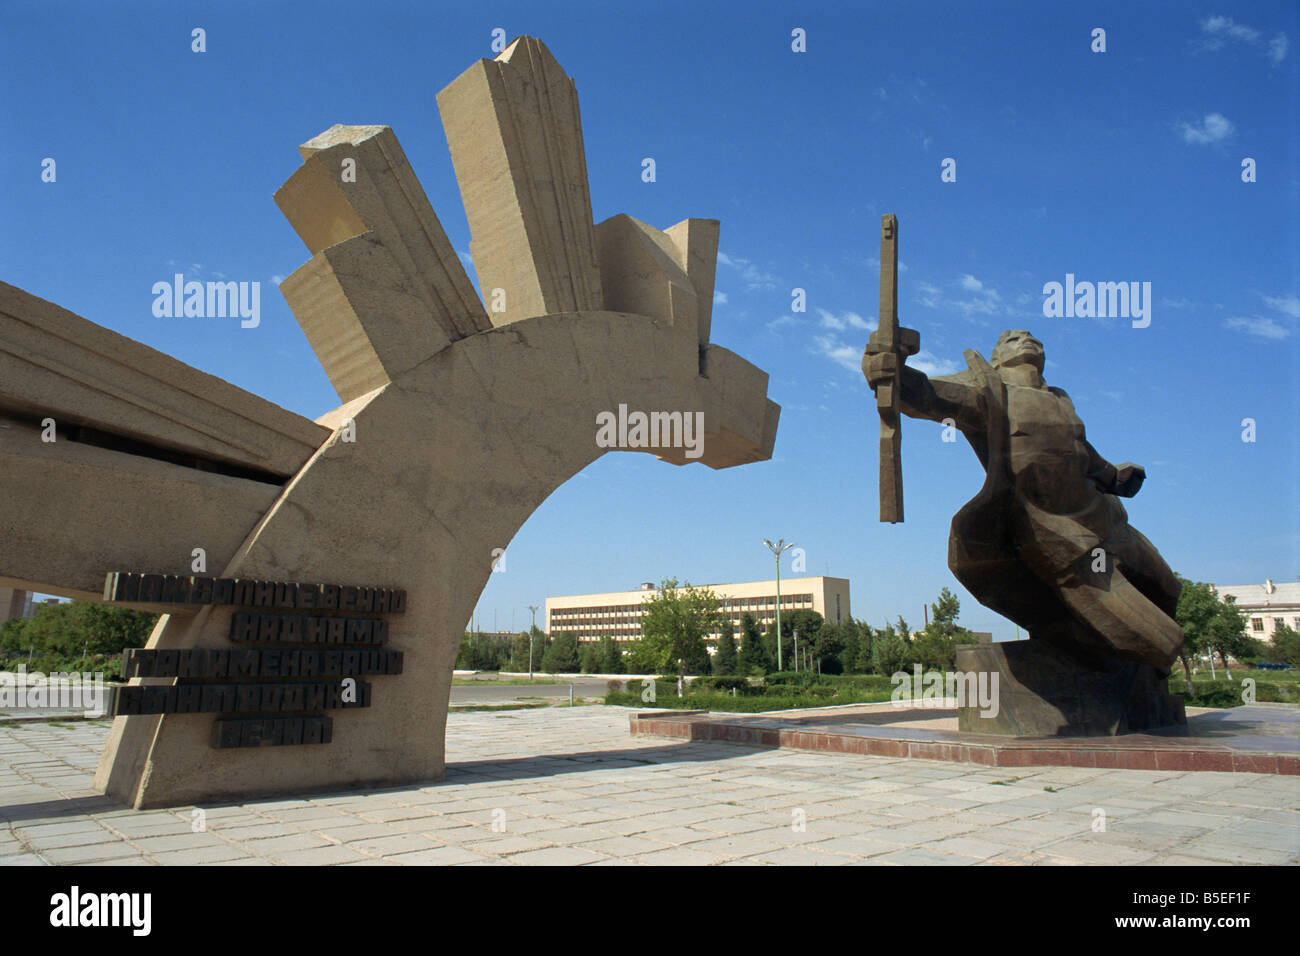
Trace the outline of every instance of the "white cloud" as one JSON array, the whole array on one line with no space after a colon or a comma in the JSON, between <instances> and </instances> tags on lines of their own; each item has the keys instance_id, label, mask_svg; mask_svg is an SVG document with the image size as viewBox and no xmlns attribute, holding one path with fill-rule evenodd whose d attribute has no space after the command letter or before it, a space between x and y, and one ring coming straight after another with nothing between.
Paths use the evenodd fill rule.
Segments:
<instances>
[{"instance_id":1,"label":"white cloud","mask_svg":"<svg viewBox=\"0 0 1300 956\"><path fill-rule=\"evenodd\" d=\"M820 318L820 325L825 328L841 331L851 328L870 331L875 329L876 325L875 321L866 319L854 312L845 312L838 316L825 309L817 308Z\"/></svg>"},{"instance_id":2,"label":"white cloud","mask_svg":"<svg viewBox=\"0 0 1300 956\"><path fill-rule=\"evenodd\" d=\"M914 356L907 359L906 364L911 367L929 376L939 376L955 374L963 367L953 360L939 358L926 350L921 350Z\"/></svg>"},{"instance_id":3,"label":"white cloud","mask_svg":"<svg viewBox=\"0 0 1300 956\"><path fill-rule=\"evenodd\" d=\"M766 329L773 330L788 325L796 325L794 317L790 315L784 315L766 324Z\"/></svg>"},{"instance_id":4,"label":"white cloud","mask_svg":"<svg viewBox=\"0 0 1300 956\"><path fill-rule=\"evenodd\" d=\"M861 364L862 352L861 348L846 344L832 335L819 335L814 337L814 352L830 359L850 371L861 374Z\"/></svg>"},{"instance_id":5,"label":"white cloud","mask_svg":"<svg viewBox=\"0 0 1300 956\"><path fill-rule=\"evenodd\" d=\"M1287 34L1279 33L1271 40L1265 41L1261 31L1253 27L1235 21L1230 17L1215 15L1201 20L1201 30L1206 38L1202 43L1203 49L1212 51L1222 49L1229 40L1260 48L1265 55L1275 63L1280 63L1287 56L1289 45Z\"/></svg>"},{"instance_id":6,"label":"white cloud","mask_svg":"<svg viewBox=\"0 0 1300 956\"><path fill-rule=\"evenodd\" d=\"M1236 23L1232 18L1218 15L1205 18L1201 23L1202 31L1208 35L1213 36L1225 35L1233 39L1253 44L1260 37L1259 31L1245 25Z\"/></svg>"},{"instance_id":7,"label":"white cloud","mask_svg":"<svg viewBox=\"0 0 1300 956\"><path fill-rule=\"evenodd\" d=\"M1279 33L1269 44L1269 48L1268 53L1273 62L1280 63L1286 58L1289 46L1288 36L1284 33Z\"/></svg>"},{"instance_id":8,"label":"white cloud","mask_svg":"<svg viewBox=\"0 0 1300 956\"><path fill-rule=\"evenodd\" d=\"M467 271L475 269L472 257L470 253L457 250L457 255L463 266Z\"/></svg>"},{"instance_id":9,"label":"white cloud","mask_svg":"<svg viewBox=\"0 0 1300 956\"><path fill-rule=\"evenodd\" d=\"M1233 124L1221 114L1217 113L1206 114L1198 127L1184 122L1180 124L1184 142L1190 144L1204 144L1221 141L1231 135L1234 131Z\"/></svg>"},{"instance_id":10,"label":"white cloud","mask_svg":"<svg viewBox=\"0 0 1300 956\"><path fill-rule=\"evenodd\" d=\"M284 277L278 274L276 274L271 276L271 282L277 287L280 285Z\"/></svg>"},{"instance_id":11,"label":"white cloud","mask_svg":"<svg viewBox=\"0 0 1300 956\"><path fill-rule=\"evenodd\" d=\"M1300 297L1293 295L1278 297L1263 296L1264 300L1270 307L1291 317L1300 319Z\"/></svg>"},{"instance_id":12,"label":"white cloud","mask_svg":"<svg viewBox=\"0 0 1300 956\"><path fill-rule=\"evenodd\" d=\"M732 257L720 251L717 257L717 261L729 267L737 270L748 291L770 291L776 288L777 277L760 269L748 260L738 257Z\"/></svg>"},{"instance_id":13,"label":"white cloud","mask_svg":"<svg viewBox=\"0 0 1300 956\"><path fill-rule=\"evenodd\" d=\"M1014 314L1013 310L1004 303L999 292L970 274L964 274L957 278L957 285L963 292L971 294L963 298L948 297L941 287L927 282L917 282L920 304L927 308L956 312L969 319L979 315Z\"/></svg>"},{"instance_id":14,"label":"white cloud","mask_svg":"<svg viewBox=\"0 0 1300 956\"><path fill-rule=\"evenodd\" d=\"M1291 330L1269 317L1253 316L1255 317L1230 317L1225 324L1228 328L1241 329L1252 337L1264 340L1275 341L1288 338L1291 334Z\"/></svg>"}]
</instances>

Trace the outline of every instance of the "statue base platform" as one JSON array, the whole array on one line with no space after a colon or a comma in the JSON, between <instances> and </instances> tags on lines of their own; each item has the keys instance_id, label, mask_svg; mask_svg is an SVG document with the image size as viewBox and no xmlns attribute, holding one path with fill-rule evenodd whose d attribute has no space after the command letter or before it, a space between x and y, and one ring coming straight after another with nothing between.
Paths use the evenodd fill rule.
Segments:
<instances>
[{"instance_id":1,"label":"statue base platform","mask_svg":"<svg viewBox=\"0 0 1300 956\"><path fill-rule=\"evenodd\" d=\"M956 664L957 671L980 674L980 685L997 675L997 711L984 716L978 705L958 707L960 732L1025 737L1078 736L1111 736L1187 726L1184 700L1167 691L1167 679L1149 665L1114 659L1099 666L1085 664L1050 645L1033 639L1013 642L958 646Z\"/></svg>"}]
</instances>

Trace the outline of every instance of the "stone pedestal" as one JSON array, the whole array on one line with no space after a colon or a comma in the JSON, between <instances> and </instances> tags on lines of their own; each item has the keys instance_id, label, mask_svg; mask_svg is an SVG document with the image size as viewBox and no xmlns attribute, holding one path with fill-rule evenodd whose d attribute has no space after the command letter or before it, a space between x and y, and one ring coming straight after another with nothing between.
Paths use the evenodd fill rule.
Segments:
<instances>
[{"instance_id":1,"label":"stone pedestal","mask_svg":"<svg viewBox=\"0 0 1300 956\"><path fill-rule=\"evenodd\" d=\"M958 708L959 731L975 733L1031 737L1070 736L1109 736L1187 725L1183 699L1167 693L1167 680L1149 665L1117 660L1089 665L1039 640L1023 641L959 646L956 665L959 672L980 674L980 683L997 679L997 712L983 717L977 704Z\"/></svg>"}]
</instances>

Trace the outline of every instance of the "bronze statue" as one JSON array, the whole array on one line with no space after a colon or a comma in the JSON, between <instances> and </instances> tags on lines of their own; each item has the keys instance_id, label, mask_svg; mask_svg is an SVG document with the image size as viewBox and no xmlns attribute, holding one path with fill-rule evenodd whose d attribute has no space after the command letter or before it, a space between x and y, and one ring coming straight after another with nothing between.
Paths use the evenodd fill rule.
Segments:
<instances>
[{"instance_id":1,"label":"bronze statue","mask_svg":"<svg viewBox=\"0 0 1300 956\"><path fill-rule=\"evenodd\" d=\"M1060 698L1048 684L1060 683L1062 668L1119 682L1113 693L1163 698L1165 680L1182 647L1183 634L1174 617L1181 584L1151 543L1129 524L1120 498L1135 496L1145 480L1145 469L1130 463L1112 465L1091 446L1067 393L1043 382L1044 346L1026 330L1003 331L988 363L973 349L964 353L969 369L955 375L931 378L903 363L920 344L915 332L897 329L897 317L881 315L882 336L874 332L861 366L872 391L893 390L900 413L943 423L962 432L987 472L984 486L952 519L948 565L959 581L982 603L1025 628L1038 649L1014 648L1019 663L1012 677L1042 696ZM1101 721L1100 732L1116 732L1182 722L1182 707L1159 699L1120 701L1116 717ZM1073 708L1096 709L1086 698L1099 690L1095 681L1086 694L1071 677L1064 723L1051 732L1099 732L1098 722L1067 713ZM1051 682L1031 672L1045 669L1044 644L1051 646ZM886 216L881 237L896 242L897 226ZM887 520L885 498L902 492L882 485L882 520ZM891 336L906 347L889 349L883 340ZM882 287L890 283L882 257Z\"/></svg>"}]
</instances>

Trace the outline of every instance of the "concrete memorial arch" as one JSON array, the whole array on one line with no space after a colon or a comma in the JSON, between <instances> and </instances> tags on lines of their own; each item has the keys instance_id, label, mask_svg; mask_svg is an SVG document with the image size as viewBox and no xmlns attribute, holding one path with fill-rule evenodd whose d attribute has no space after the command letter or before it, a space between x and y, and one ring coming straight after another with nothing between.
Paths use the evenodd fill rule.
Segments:
<instances>
[{"instance_id":1,"label":"concrete memorial arch","mask_svg":"<svg viewBox=\"0 0 1300 956\"><path fill-rule=\"evenodd\" d=\"M474 63L437 97L471 231L481 301L390 128L335 126L300 147L303 162L274 198L313 256L280 286L343 404L314 423L18 289L0 286L0 584L165 611L143 650L127 659L132 681L113 696L115 719L95 785L136 808L441 778L451 672L461 635L501 549L554 489L610 449L597 440L597 417L620 410L703 416L703 448L684 447L678 435L652 428L640 448L672 463L730 467L771 457L780 408L766 398L767 374L709 339L718 237L716 220L689 219L662 231L623 214L593 225L576 88L541 41L523 36L495 58ZM194 548L203 548L211 576L193 573Z\"/></svg>"}]
</instances>

